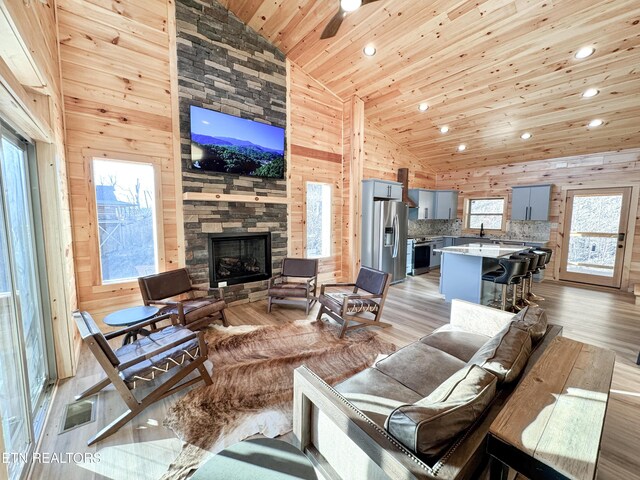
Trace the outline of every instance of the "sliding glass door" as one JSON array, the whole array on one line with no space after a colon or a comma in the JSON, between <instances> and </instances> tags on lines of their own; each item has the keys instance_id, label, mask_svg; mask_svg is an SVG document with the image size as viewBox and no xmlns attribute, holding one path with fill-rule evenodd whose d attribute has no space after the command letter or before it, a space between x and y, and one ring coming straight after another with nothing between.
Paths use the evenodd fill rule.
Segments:
<instances>
[{"instance_id":1,"label":"sliding glass door","mask_svg":"<svg viewBox=\"0 0 640 480\"><path fill-rule=\"evenodd\" d=\"M0 125L0 412L5 451L14 454L27 454L32 448L35 440L34 419L42 405L43 394L50 379L48 355L43 313L36 244L36 235L31 192L31 185L27 144ZM26 463L21 459L9 463L10 478L19 478L23 473Z\"/></svg>"}]
</instances>

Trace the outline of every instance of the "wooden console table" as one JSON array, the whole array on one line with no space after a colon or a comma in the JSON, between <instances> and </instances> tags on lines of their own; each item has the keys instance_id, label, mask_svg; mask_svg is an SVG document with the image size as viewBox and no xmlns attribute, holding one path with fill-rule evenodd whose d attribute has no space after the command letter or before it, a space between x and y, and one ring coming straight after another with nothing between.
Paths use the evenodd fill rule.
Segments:
<instances>
[{"instance_id":1,"label":"wooden console table","mask_svg":"<svg viewBox=\"0 0 640 480\"><path fill-rule=\"evenodd\" d=\"M506 479L510 467L532 480L545 479L593 479L596 474L598 455L616 355L612 351L557 336L513 393L490 427L488 441L488 453L492 456L491 479Z\"/></svg>"}]
</instances>

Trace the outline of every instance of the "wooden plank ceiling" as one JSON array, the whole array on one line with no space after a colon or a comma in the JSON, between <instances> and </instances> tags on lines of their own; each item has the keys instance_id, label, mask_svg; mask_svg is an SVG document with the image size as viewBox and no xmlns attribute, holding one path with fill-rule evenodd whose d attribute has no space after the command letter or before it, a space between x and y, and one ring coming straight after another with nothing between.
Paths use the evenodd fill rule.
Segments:
<instances>
[{"instance_id":1,"label":"wooden plank ceiling","mask_svg":"<svg viewBox=\"0 0 640 480\"><path fill-rule=\"evenodd\" d=\"M338 9L339 0L221 0L233 13L277 46L294 62L344 100L355 94L364 100L368 119L434 169L440 171L536 160L640 146L640 4L639 0L381 0L348 14L336 38L320 40L322 29ZM576 60L573 55L580 47L592 45L596 52L585 60ZM362 48L372 43L378 51L373 58L364 57ZM587 100L580 93L591 87L599 89L600 94ZM603 126L590 129L585 126L594 118L606 121ZM431 106L427 112L417 111L421 101ZM526 141L519 138L524 131L534 136ZM468 147L464 153L456 152L462 142ZM446 125L451 131L441 135L439 128Z\"/></svg>"}]
</instances>

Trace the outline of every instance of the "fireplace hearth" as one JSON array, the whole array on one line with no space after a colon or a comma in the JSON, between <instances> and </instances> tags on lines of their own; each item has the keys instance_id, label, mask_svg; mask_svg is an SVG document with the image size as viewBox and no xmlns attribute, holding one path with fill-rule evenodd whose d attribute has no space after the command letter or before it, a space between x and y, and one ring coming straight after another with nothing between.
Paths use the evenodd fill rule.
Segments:
<instances>
[{"instance_id":1,"label":"fireplace hearth","mask_svg":"<svg viewBox=\"0 0 640 480\"><path fill-rule=\"evenodd\" d=\"M268 231L264 233L241 233L209 234L209 261L210 283L211 287L215 287L252 282L269 279L272 274L271 251L271 235Z\"/></svg>"}]
</instances>

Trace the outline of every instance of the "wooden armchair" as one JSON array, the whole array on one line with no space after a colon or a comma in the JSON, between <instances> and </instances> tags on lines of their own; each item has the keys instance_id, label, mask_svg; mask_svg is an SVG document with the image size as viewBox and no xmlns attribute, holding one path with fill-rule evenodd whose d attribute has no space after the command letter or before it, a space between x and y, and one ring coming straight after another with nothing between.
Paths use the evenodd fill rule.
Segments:
<instances>
[{"instance_id":1,"label":"wooden armchair","mask_svg":"<svg viewBox=\"0 0 640 480\"><path fill-rule=\"evenodd\" d=\"M271 308L274 303L298 305L305 307L306 314L308 315L310 309L316 301L317 280L318 270L318 259L311 259L285 258L282 263L282 271L280 275L275 276L270 279L268 293L269 300L268 307L268 313L271 313ZM290 281L296 279L306 279L303 281Z\"/></svg>"},{"instance_id":2,"label":"wooden armchair","mask_svg":"<svg viewBox=\"0 0 640 480\"><path fill-rule=\"evenodd\" d=\"M218 293L219 298L205 296L197 297L195 292L203 292L207 295L210 290L193 287L186 269L183 268L138 278L138 281L142 297L145 305L159 305L164 306L158 314L173 314L177 315L181 324L192 329L198 329L207 325L216 319L221 318L223 325L228 326L224 310L226 306L222 289L215 289ZM178 296L188 297L182 300L166 300Z\"/></svg>"},{"instance_id":3,"label":"wooden armchair","mask_svg":"<svg viewBox=\"0 0 640 480\"><path fill-rule=\"evenodd\" d=\"M213 382L204 364L207 359L207 347L204 341L202 332L194 332L178 324L175 315L167 315L156 317L109 334L103 335L88 312L74 311L73 316L82 338L106 374L105 378L76 397L76 401L95 394L112 383L129 409L90 439L88 445L98 442L116 432L127 423L151 404L201 380L209 385ZM114 350L107 341L147 326L170 317L173 324ZM174 367L180 367L179 371L139 401L131 391L141 384L147 384ZM179 384L185 377L196 369L200 372L197 377Z\"/></svg>"},{"instance_id":4,"label":"wooden armchair","mask_svg":"<svg viewBox=\"0 0 640 480\"><path fill-rule=\"evenodd\" d=\"M343 326L338 337L342 338L347 330L369 326L387 327L391 324L381 322L380 319L391 278L390 274L366 267L361 267L355 283L345 283L323 284L318 300L321 306L317 316L319 321L325 313ZM352 293L329 293L325 291L329 287L353 287ZM374 318L363 317L362 314L368 314ZM348 322L357 322L349 327ZM365 294L359 293L361 291L367 292Z\"/></svg>"}]
</instances>

